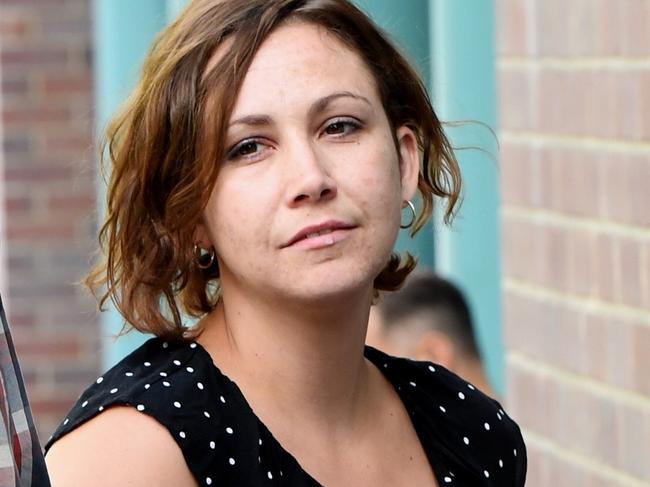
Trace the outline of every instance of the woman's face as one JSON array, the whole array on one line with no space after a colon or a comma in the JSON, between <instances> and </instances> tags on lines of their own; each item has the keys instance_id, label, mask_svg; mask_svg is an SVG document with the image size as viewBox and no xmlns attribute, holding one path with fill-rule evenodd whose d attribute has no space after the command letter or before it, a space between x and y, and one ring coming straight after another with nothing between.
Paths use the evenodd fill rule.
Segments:
<instances>
[{"instance_id":1,"label":"woman's face","mask_svg":"<svg viewBox=\"0 0 650 487\"><path fill-rule=\"evenodd\" d=\"M198 239L205 248L213 244L218 257L224 294L234 291L308 301L321 300L369 289L374 279L386 263L399 227L402 202L413 197L417 184L418 156L415 135L403 126L393 134L381 103L373 77L359 56L323 29L309 24L294 22L279 28L264 41L245 77L230 120L226 142L227 152L197 232Z\"/></svg>"}]
</instances>

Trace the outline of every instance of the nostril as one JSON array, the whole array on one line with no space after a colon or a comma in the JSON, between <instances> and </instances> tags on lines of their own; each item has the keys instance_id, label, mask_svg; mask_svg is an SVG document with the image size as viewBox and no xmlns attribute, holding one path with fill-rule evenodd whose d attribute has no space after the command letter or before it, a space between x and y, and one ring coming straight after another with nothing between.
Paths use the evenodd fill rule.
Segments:
<instances>
[{"instance_id":1,"label":"nostril","mask_svg":"<svg viewBox=\"0 0 650 487\"><path fill-rule=\"evenodd\" d=\"M320 196L322 198L333 196L334 192L331 188L326 188L321 191Z\"/></svg>"}]
</instances>

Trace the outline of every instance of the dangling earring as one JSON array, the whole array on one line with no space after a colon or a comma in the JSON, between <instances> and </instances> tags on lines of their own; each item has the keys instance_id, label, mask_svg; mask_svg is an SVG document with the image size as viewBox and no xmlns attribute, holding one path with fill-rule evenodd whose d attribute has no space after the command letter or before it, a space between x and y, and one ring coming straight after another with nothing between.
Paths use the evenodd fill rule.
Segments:
<instances>
[{"instance_id":1,"label":"dangling earring","mask_svg":"<svg viewBox=\"0 0 650 487\"><path fill-rule=\"evenodd\" d=\"M193 250L194 256L194 260L196 264L200 269L205 270L209 268L213 265L215 258L215 252L213 246L208 250L201 248L198 244L194 244Z\"/></svg>"},{"instance_id":2,"label":"dangling earring","mask_svg":"<svg viewBox=\"0 0 650 487\"><path fill-rule=\"evenodd\" d=\"M409 206L407 207L411 209L412 217L408 224L400 224L400 228L402 229L406 229L411 227L414 223L416 219L416 210L414 205L410 200L406 200L405 203Z\"/></svg>"}]
</instances>

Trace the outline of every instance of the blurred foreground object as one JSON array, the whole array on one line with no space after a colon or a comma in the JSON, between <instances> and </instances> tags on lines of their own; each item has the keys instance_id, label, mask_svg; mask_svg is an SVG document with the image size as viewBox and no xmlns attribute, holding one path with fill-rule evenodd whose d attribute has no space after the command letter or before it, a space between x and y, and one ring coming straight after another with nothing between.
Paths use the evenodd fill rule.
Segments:
<instances>
[{"instance_id":1,"label":"blurred foreground object","mask_svg":"<svg viewBox=\"0 0 650 487\"><path fill-rule=\"evenodd\" d=\"M41 448L33 421L19 365L5 313L0 295L0 319L2 323L2 336L0 343L0 411L2 419L0 426L0 487L26 487L31 486L46 487L50 484Z\"/></svg>"}]
</instances>

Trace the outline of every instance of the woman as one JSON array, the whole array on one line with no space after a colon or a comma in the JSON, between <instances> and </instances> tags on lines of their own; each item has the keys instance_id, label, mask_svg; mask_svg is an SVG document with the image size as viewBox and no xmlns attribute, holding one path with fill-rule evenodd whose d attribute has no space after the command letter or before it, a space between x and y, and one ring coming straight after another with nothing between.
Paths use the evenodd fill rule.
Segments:
<instances>
[{"instance_id":1,"label":"woman","mask_svg":"<svg viewBox=\"0 0 650 487\"><path fill-rule=\"evenodd\" d=\"M370 303L379 291L396 289L413 267L413 259L390 255L404 206L413 212L401 225L417 230L431 213L433 195L447 199L446 217L451 218L460 188L459 169L422 85L410 67L361 12L345 0L195 0L157 40L146 62L139 87L107 133L112 167L107 221L101 232L108 259L88 280L94 290L105 284L103 300L112 299L132 328L157 335L100 378L83 395L45 448L53 485L225 485L349 486L524 485L525 451L519 430L498 404L443 368L390 357L364 345ZM424 205L419 216L409 202L419 189ZM200 318L195 327L183 328L182 312Z\"/></svg>"}]
</instances>

